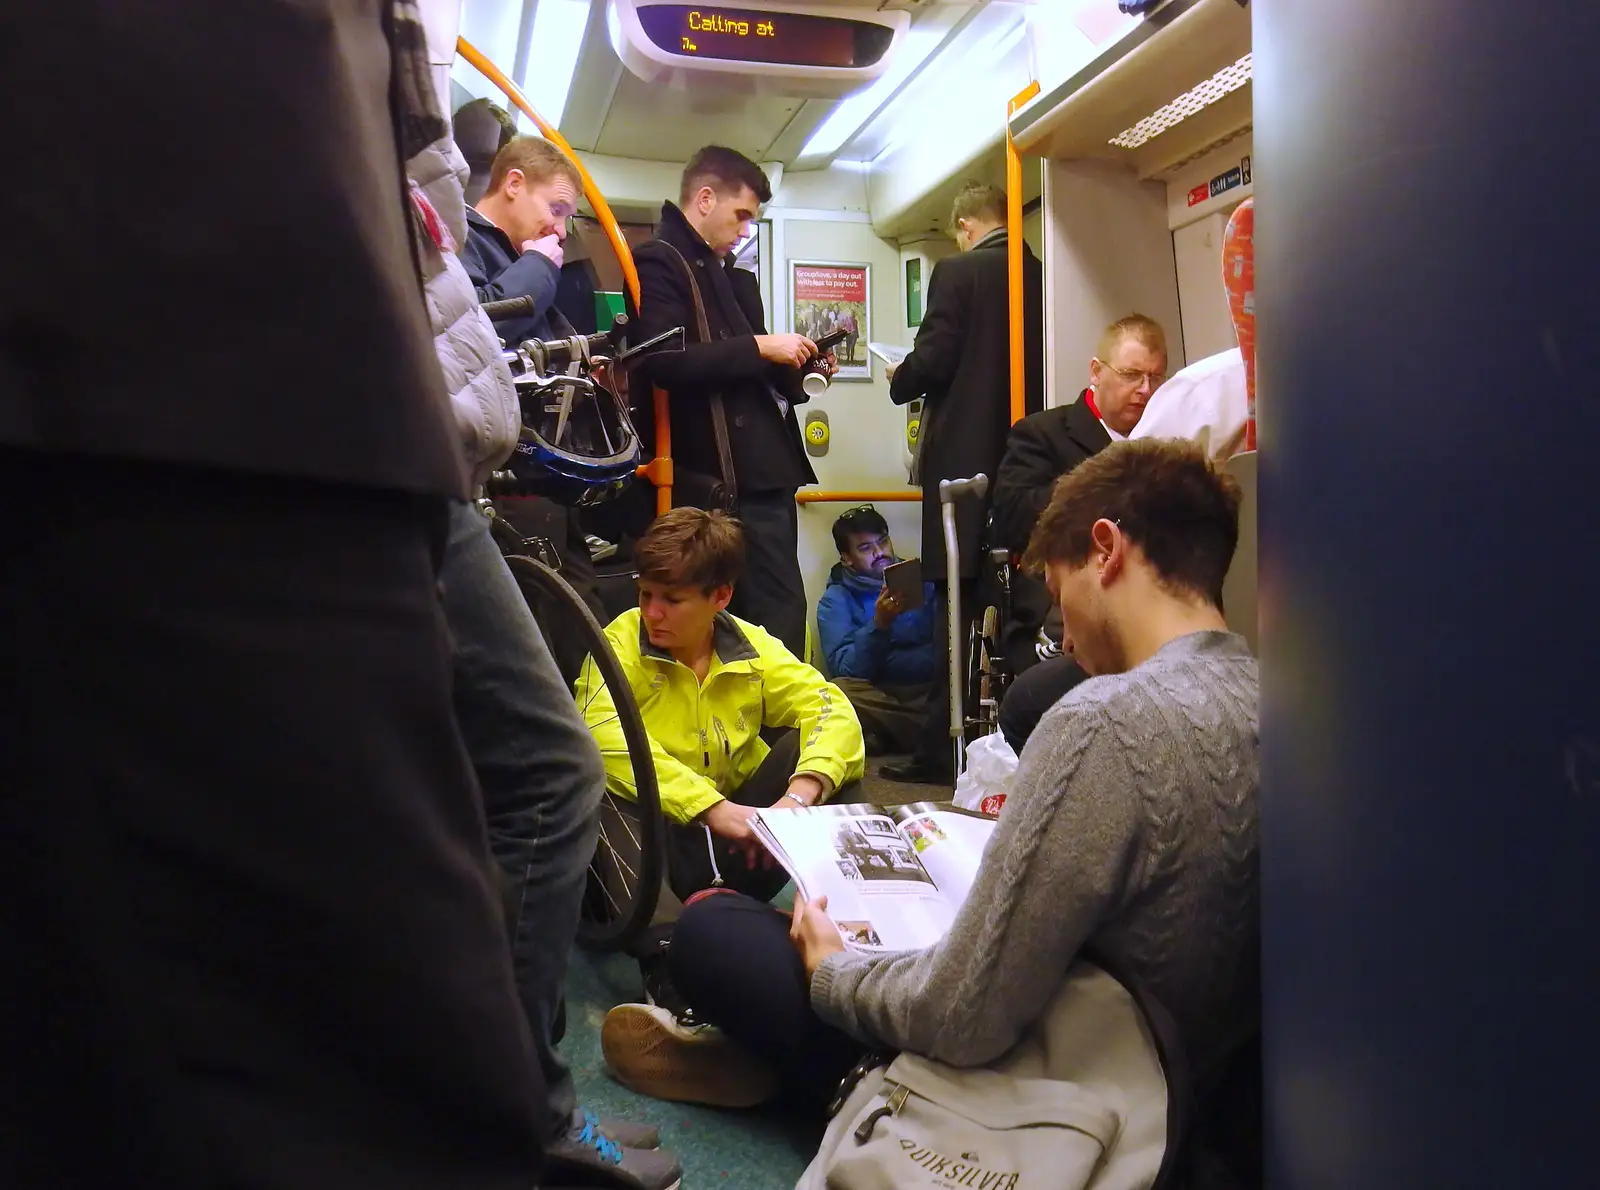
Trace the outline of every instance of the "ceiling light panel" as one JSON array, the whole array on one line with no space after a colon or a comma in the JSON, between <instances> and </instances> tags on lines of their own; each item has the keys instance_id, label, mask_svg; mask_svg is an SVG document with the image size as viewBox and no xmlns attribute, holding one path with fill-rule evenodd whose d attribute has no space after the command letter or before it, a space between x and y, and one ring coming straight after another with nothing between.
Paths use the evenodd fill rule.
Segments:
<instances>
[{"instance_id":1,"label":"ceiling light panel","mask_svg":"<svg viewBox=\"0 0 1600 1190\"><path fill-rule=\"evenodd\" d=\"M1252 53L1246 53L1243 57L1171 101L1110 140L1111 145L1126 149L1135 149L1250 82L1252 75Z\"/></svg>"},{"instance_id":2,"label":"ceiling light panel","mask_svg":"<svg viewBox=\"0 0 1600 1190\"><path fill-rule=\"evenodd\" d=\"M530 48L528 77L522 88L530 103L543 119L555 127L560 127L583 42L589 17L589 0L538 0L530 32Z\"/></svg>"}]
</instances>

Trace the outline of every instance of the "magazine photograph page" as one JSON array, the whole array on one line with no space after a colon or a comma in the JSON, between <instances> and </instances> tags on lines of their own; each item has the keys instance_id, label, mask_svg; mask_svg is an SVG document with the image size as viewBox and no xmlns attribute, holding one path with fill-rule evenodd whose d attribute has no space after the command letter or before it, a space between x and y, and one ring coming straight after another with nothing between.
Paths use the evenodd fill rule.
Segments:
<instances>
[{"instance_id":1,"label":"magazine photograph page","mask_svg":"<svg viewBox=\"0 0 1600 1190\"><path fill-rule=\"evenodd\" d=\"M887 809L888 816L897 823L903 836L911 842L924 869L939 890L941 898L954 910L964 901L974 881L986 846L993 832L996 820L994 816L944 803L922 802Z\"/></svg>"},{"instance_id":2,"label":"magazine photograph page","mask_svg":"<svg viewBox=\"0 0 1600 1190\"><path fill-rule=\"evenodd\" d=\"M871 805L845 804L790 810L764 810L757 814L757 834L794 878L802 895L809 899L828 897L828 911L851 949L867 951L918 949L934 944L945 933L969 887L992 819L924 802L916 807L897 807L887 811ZM952 884L946 892L934 871L942 871ZM933 867L924 862L924 854L932 859Z\"/></svg>"}]
</instances>

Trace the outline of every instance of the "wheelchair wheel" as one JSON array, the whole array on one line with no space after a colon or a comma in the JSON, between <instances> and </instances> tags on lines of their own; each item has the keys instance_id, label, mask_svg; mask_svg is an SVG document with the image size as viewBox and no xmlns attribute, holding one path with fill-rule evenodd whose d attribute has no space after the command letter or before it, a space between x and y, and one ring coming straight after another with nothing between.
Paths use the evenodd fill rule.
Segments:
<instances>
[{"instance_id":1,"label":"wheelchair wheel","mask_svg":"<svg viewBox=\"0 0 1600 1190\"><path fill-rule=\"evenodd\" d=\"M606 790L601 800L597 849L591 861L577 936L579 944L594 950L622 950L649 926L659 900L665 853L665 828L648 735L626 679L595 617L577 593L551 568L528 556L509 556L507 562L547 639L582 648L561 651L587 658L579 668L592 664L610 698L632 770L636 797L628 798ZM575 687L579 672L562 672L570 687Z\"/></svg>"},{"instance_id":2,"label":"wheelchair wheel","mask_svg":"<svg viewBox=\"0 0 1600 1190\"><path fill-rule=\"evenodd\" d=\"M970 623L967 643L964 705L966 709L964 739L968 744L975 739L998 730L998 706L1008 683L998 608L989 606L982 617Z\"/></svg>"}]
</instances>

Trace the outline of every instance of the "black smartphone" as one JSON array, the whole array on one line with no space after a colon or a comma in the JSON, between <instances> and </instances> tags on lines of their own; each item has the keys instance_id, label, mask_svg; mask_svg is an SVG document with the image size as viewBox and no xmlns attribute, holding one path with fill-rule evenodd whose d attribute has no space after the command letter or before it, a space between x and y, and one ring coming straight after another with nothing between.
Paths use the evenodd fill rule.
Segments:
<instances>
[{"instance_id":1,"label":"black smartphone","mask_svg":"<svg viewBox=\"0 0 1600 1190\"><path fill-rule=\"evenodd\" d=\"M924 601L924 584L920 559L910 559L893 564L884 570L884 580L886 588L903 610L911 610L921 607Z\"/></svg>"},{"instance_id":2,"label":"black smartphone","mask_svg":"<svg viewBox=\"0 0 1600 1190\"><path fill-rule=\"evenodd\" d=\"M816 346L818 355L824 355L833 348L844 342L847 335L846 330L840 329L813 340Z\"/></svg>"}]
</instances>

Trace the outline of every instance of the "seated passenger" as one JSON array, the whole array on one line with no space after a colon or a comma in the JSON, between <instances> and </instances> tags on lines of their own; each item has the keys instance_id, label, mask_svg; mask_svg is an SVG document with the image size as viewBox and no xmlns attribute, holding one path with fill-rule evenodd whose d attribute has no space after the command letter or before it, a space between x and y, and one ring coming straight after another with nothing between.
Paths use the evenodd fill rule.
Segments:
<instances>
[{"instance_id":1,"label":"seated passenger","mask_svg":"<svg viewBox=\"0 0 1600 1190\"><path fill-rule=\"evenodd\" d=\"M640 606L614 619L606 631L650 736L663 813L668 821L669 870L673 889L681 899L710 886L734 888L766 901L787 884L787 874L771 862L751 828L752 813L760 808L807 806L851 792L863 774L864 750L860 724L846 696L814 668L794 656L770 632L726 613L742 563L743 541L739 523L721 512L680 507L659 517L635 544ZM577 701L602 750L610 789L632 797L634 776L612 700L590 663L585 665L577 690ZM788 728L769 748L762 730Z\"/></svg>"},{"instance_id":2,"label":"seated passenger","mask_svg":"<svg viewBox=\"0 0 1600 1190\"><path fill-rule=\"evenodd\" d=\"M933 640L935 625L933 584L925 583L922 606L904 609L886 589L883 574L897 560L883 515L867 504L838 517L831 530L841 560L833 567L817 613L818 630L827 670L851 701L862 723L869 753L888 751L910 752L915 748L937 662Z\"/></svg>"},{"instance_id":3,"label":"seated passenger","mask_svg":"<svg viewBox=\"0 0 1600 1190\"><path fill-rule=\"evenodd\" d=\"M1089 384L1076 402L1029 415L1012 426L993 489L994 528L997 543L1020 555L1057 479L1110 444L1135 432L1147 405L1164 382L1167 360L1166 339L1159 323L1135 312L1106 327L1088 367ZM1003 628L1003 649L1014 679L1000 706L1000 730L1018 754L1043 712L1087 676L1077 663L1061 654L1061 615L1041 581L1020 573L1012 585L1012 620Z\"/></svg>"},{"instance_id":4,"label":"seated passenger","mask_svg":"<svg viewBox=\"0 0 1600 1190\"><path fill-rule=\"evenodd\" d=\"M653 1096L714 1104L748 1103L760 1088L759 1071L818 1112L865 1049L916 1052L959 1067L984 1067L1005 1054L1043 1013L1075 957L1098 952L1149 988L1176 1020L1191 1066L1201 1082L1259 1029L1257 811L1259 759L1257 665L1243 639L1227 630L1218 602L1238 534L1239 489L1191 444L1157 440L1113 445L1061 480L1034 533L1027 561L1046 575L1081 663L1094 675L1050 710L1027 748L971 890L945 937L925 950L870 954L849 950L822 902L797 903L795 918L738 894L707 896L684 909L666 957L675 992L699 1023L691 1029L665 1007L626 1004L611 1011L602 1032L607 1062L624 1085Z\"/></svg>"}]
</instances>

